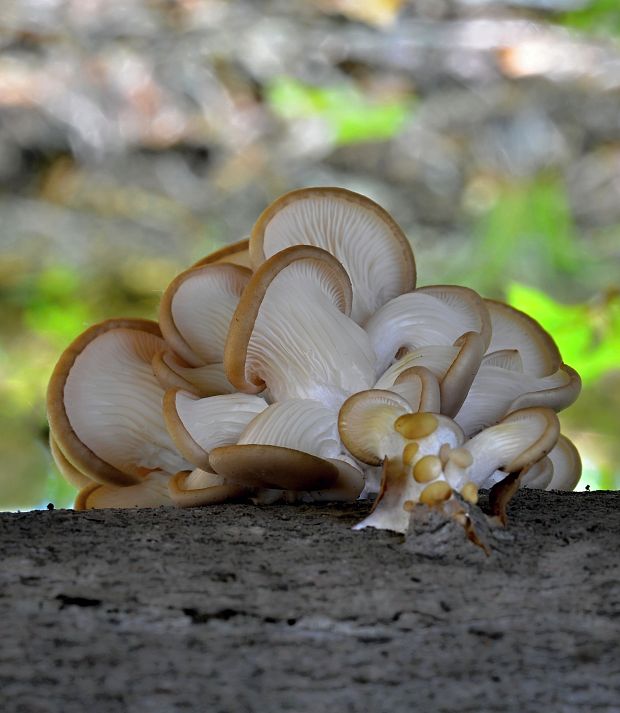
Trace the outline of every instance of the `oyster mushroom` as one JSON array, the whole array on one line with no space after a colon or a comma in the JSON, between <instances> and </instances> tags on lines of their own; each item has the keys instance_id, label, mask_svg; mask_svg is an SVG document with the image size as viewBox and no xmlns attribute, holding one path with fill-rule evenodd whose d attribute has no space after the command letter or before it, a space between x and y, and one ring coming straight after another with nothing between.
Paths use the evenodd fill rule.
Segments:
<instances>
[{"instance_id":1,"label":"oyster mushroom","mask_svg":"<svg viewBox=\"0 0 620 713\"><path fill-rule=\"evenodd\" d=\"M251 274L247 268L225 263L216 263L191 268L177 276L169 285L161 299L159 320L162 333L167 343L193 368L208 364L222 362L227 334L231 318L237 306L240 296L248 282Z\"/></svg>"},{"instance_id":2,"label":"oyster mushroom","mask_svg":"<svg viewBox=\"0 0 620 713\"><path fill-rule=\"evenodd\" d=\"M402 396L408 403L413 412L421 411L439 413L441 409L441 393L439 383L434 375L428 368L421 366L413 366L402 371L388 390Z\"/></svg>"},{"instance_id":3,"label":"oyster mushroom","mask_svg":"<svg viewBox=\"0 0 620 713\"><path fill-rule=\"evenodd\" d=\"M236 484L228 484L222 476L199 469L189 472L181 471L171 478L169 482L169 492L172 502L179 507L192 507L224 503L229 501L241 499L250 495L252 491Z\"/></svg>"},{"instance_id":4,"label":"oyster mushroom","mask_svg":"<svg viewBox=\"0 0 620 713\"><path fill-rule=\"evenodd\" d=\"M491 337L491 324L489 314L482 298L471 289L448 285L436 285L421 288L399 296L380 307L366 322L365 327L377 356L377 370L380 375L391 365L398 353L432 345L452 345L464 332L475 332L481 334L484 351L488 348Z\"/></svg>"},{"instance_id":5,"label":"oyster mushroom","mask_svg":"<svg viewBox=\"0 0 620 713\"><path fill-rule=\"evenodd\" d=\"M160 470L173 473L186 468L188 464L177 451L165 427L162 414L163 391L152 372L151 363L153 356L165 346L157 324L146 320L107 320L88 329L67 348L56 365L49 384L47 396L48 417L53 438L67 461L85 476L103 484L126 486L137 484L151 471Z\"/></svg>"},{"instance_id":6,"label":"oyster mushroom","mask_svg":"<svg viewBox=\"0 0 620 713\"><path fill-rule=\"evenodd\" d=\"M404 448L402 456L385 460L380 491L372 511L356 528L372 527L406 533L411 515L417 503L444 508L450 500L453 506L446 511L460 521L463 512L454 499L453 492L458 491L463 499L475 504L478 497L478 487L500 468L508 475L528 468L546 456L558 440L559 422L554 412L549 409L533 408L520 410L508 416L501 422L483 431L470 440L457 442L454 446L447 441L437 446L444 433L451 432L439 419L435 431L414 439L405 447L413 451L411 457ZM431 414L411 414L409 418L427 418Z\"/></svg>"},{"instance_id":7,"label":"oyster mushroom","mask_svg":"<svg viewBox=\"0 0 620 713\"><path fill-rule=\"evenodd\" d=\"M267 407L265 400L257 396L237 393L203 398L198 398L193 394L175 389L166 392L163 402L163 412L165 421L174 443L187 460L199 468L209 471L209 454L212 449L221 446L235 443L247 425L253 418Z\"/></svg>"},{"instance_id":8,"label":"oyster mushroom","mask_svg":"<svg viewBox=\"0 0 620 713\"><path fill-rule=\"evenodd\" d=\"M52 457L58 469L68 483L72 485L79 490L93 483L92 479L83 473L69 462L57 444L53 434L50 432L49 444Z\"/></svg>"},{"instance_id":9,"label":"oyster mushroom","mask_svg":"<svg viewBox=\"0 0 620 713\"><path fill-rule=\"evenodd\" d=\"M249 245L249 238L245 238L237 242L225 246L217 250L194 263L193 267L200 267L207 264L224 263L229 263L239 265L243 267L250 267Z\"/></svg>"},{"instance_id":10,"label":"oyster mushroom","mask_svg":"<svg viewBox=\"0 0 620 713\"><path fill-rule=\"evenodd\" d=\"M164 389L175 388L191 392L200 397L206 397L231 393L235 392L235 388L230 383L226 377L223 363L216 363L195 367L188 366L180 357L168 350L164 350L155 354L152 361L152 369L160 384Z\"/></svg>"},{"instance_id":11,"label":"oyster mushroom","mask_svg":"<svg viewBox=\"0 0 620 713\"><path fill-rule=\"evenodd\" d=\"M231 323L224 355L226 374L231 383L242 392L257 393L268 387L272 400L305 399L316 400L336 410L349 394L370 387L374 380L374 355L367 335L348 315L351 305L351 284L345 270L333 256L321 249L309 246L294 246L278 253L261 265L252 276L240 299Z\"/></svg>"},{"instance_id":12,"label":"oyster mushroom","mask_svg":"<svg viewBox=\"0 0 620 713\"><path fill-rule=\"evenodd\" d=\"M267 259L286 248L295 245L310 245L325 249L338 259L347 271L353 286L353 303L350 317L361 325L382 305L398 295L414 289L416 276L415 263L410 244L400 228L386 211L367 197L342 188L315 187L296 190L283 195L265 209L252 229L249 247L252 264L255 270Z\"/></svg>"},{"instance_id":13,"label":"oyster mushroom","mask_svg":"<svg viewBox=\"0 0 620 713\"><path fill-rule=\"evenodd\" d=\"M139 483L129 486L122 487L92 483L82 488L77 495L74 505L75 510L82 510L112 508L143 508L164 506L173 504L169 489L170 474L161 472L152 472Z\"/></svg>"},{"instance_id":14,"label":"oyster mushroom","mask_svg":"<svg viewBox=\"0 0 620 713\"><path fill-rule=\"evenodd\" d=\"M299 491L313 491L314 499L356 499L364 485L362 474L350 461L340 442L333 412L316 401L296 399L273 404L250 422L235 445L211 450L209 462L212 469L232 481L251 487L270 488Z\"/></svg>"},{"instance_id":15,"label":"oyster mushroom","mask_svg":"<svg viewBox=\"0 0 620 713\"><path fill-rule=\"evenodd\" d=\"M391 389L404 372L413 367L423 367L429 370L439 382L441 407L441 412L452 417L461 407L466 398L479 367L484 353L484 341L480 333L468 332L457 339L453 346L439 345L432 345L421 347L407 353L390 366L374 385L378 389Z\"/></svg>"},{"instance_id":16,"label":"oyster mushroom","mask_svg":"<svg viewBox=\"0 0 620 713\"><path fill-rule=\"evenodd\" d=\"M545 376L536 376L523 370L520 350L502 350L484 356L464 401L456 414L455 419L467 434L471 435L496 422L504 416L519 409L536 406L548 407L559 412L574 402L580 392L581 380L573 368L563 364L552 374Z\"/></svg>"},{"instance_id":17,"label":"oyster mushroom","mask_svg":"<svg viewBox=\"0 0 620 713\"><path fill-rule=\"evenodd\" d=\"M553 465L553 474L551 480L546 487L547 490L555 490L570 491L574 490L580 479L582 471L582 463L577 448L568 438L561 434L556 445L550 452L548 456Z\"/></svg>"}]
</instances>

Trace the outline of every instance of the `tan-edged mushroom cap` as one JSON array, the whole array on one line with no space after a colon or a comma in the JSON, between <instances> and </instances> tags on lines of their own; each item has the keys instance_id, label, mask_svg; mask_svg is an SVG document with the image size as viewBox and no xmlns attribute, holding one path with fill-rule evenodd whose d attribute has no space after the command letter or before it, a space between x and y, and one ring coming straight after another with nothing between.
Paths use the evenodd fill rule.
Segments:
<instances>
[{"instance_id":1,"label":"tan-edged mushroom cap","mask_svg":"<svg viewBox=\"0 0 620 713\"><path fill-rule=\"evenodd\" d=\"M257 269L244 291L232 320L225 349L224 363L228 379L239 391L256 394L267 386L275 402L298 398L316 400L337 409L348 395L371 386L374 380L374 355L367 335L348 315L351 304L351 285L345 270L333 256L319 248L308 246L294 246L276 254Z\"/></svg>"},{"instance_id":2,"label":"tan-edged mushroom cap","mask_svg":"<svg viewBox=\"0 0 620 713\"><path fill-rule=\"evenodd\" d=\"M197 367L191 367L187 365L171 351L161 351L154 355L151 368L163 389L176 388L191 392L200 397L206 397L234 393L235 389L226 377L223 363L215 363Z\"/></svg>"},{"instance_id":3,"label":"tan-edged mushroom cap","mask_svg":"<svg viewBox=\"0 0 620 713\"><path fill-rule=\"evenodd\" d=\"M357 469L352 466L340 442L335 421L335 414L318 402L302 399L295 399L273 404L252 420L239 438L237 445L212 451L209 461L213 470L227 478L248 486L309 491L331 489L350 479L351 471ZM358 483L362 484L357 470Z\"/></svg>"},{"instance_id":4,"label":"tan-edged mushroom cap","mask_svg":"<svg viewBox=\"0 0 620 713\"><path fill-rule=\"evenodd\" d=\"M97 482L119 486L127 486L140 482L145 475L154 470L177 472L188 465L176 450L165 427L162 414L163 392L151 369L152 356L165 347L157 324L146 320L120 319L106 321L91 327L70 344L56 365L48 387L47 406L51 431L62 453L75 468Z\"/></svg>"},{"instance_id":5,"label":"tan-edged mushroom cap","mask_svg":"<svg viewBox=\"0 0 620 713\"><path fill-rule=\"evenodd\" d=\"M413 412L422 412L441 413L441 402L440 385L436 377L428 368L421 366L414 366L403 371L396 379L393 386L389 390L401 396L407 400Z\"/></svg>"},{"instance_id":6,"label":"tan-edged mushroom cap","mask_svg":"<svg viewBox=\"0 0 620 713\"><path fill-rule=\"evenodd\" d=\"M225 246L217 250L194 263L193 267L200 267L207 264L224 263L229 263L250 268L249 242L249 238L245 238L237 242Z\"/></svg>"},{"instance_id":7,"label":"tan-edged mushroom cap","mask_svg":"<svg viewBox=\"0 0 620 713\"><path fill-rule=\"evenodd\" d=\"M484 356L466 398L455 417L467 435L472 435L497 422L504 416L519 409L540 406L559 411L571 404L578 396L581 386L580 378L574 370L566 365L562 365L555 373L541 378L520 370L521 362L509 349Z\"/></svg>"},{"instance_id":8,"label":"tan-edged mushroom cap","mask_svg":"<svg viewBox=\"0 0 620 713\"><path fill-rule=\"evenodd\" d=\"M464 439L461 429L450 419L439 414L427 413L412 413L409 403L399 395L386 390L373 389L353 394L343 405L339 413L338 428L342 441L351 454L360 461L375 466L381 464L385 458L401 458L410 465L420 457L439 449L442 444L446 443L451 447L457 447Z\"/></svg>"},{"instance_id":9,"label":"tan-edged mushroom cap","mask_svg":"<svg viewBox=\"0 0 620 713\"><path fill-rule=\"evenodd\" d=\"M415 263L410 244L399 226L385 210L367 197L345 189L329 187L313 187L292 191L280 197L265 209L252 229L249 248L254 270L277 252L294 245L311 245L327 250L343 264L353 284L353 298L352 319L361 324L381 306L396 296L414 289L416 277Z\"/></svg>"},{"instance_id":10,"label":"tan-edged mushroom cap","mask_svg":"<svg viewBox=\"0 0 620 713\"><path fill-rule=\"evenodd\" d=\"M529 467L524 469L521 473L519 487L530 489L539 489L546 490L553 477L554 467L550 458L546 456ZM506 474L501 471L498 472L505 478Z\"/></svg>"},{"instance_id":11,"label":"tan-edged mushroom cap","mask_svg":"<svg viewBox=\"0 0 620 713\"><path fill-rule=\"evenodd\" d=\"M205 398L200 398L191 393L175 389L171 389L166 392L163 402L163 412L166 425L175 445L188 461L203 470L210 471L209 462L209 453L213 448L236 443L249 422L258 414L267 408L266 402L258 396L237 393Z\"/></svg>"},{"instance_id":12,"label":"tan-edged mushroom cap","mask_svg":"<svg viewBox=\"0 0 620 713\"><path fill-rule=\"evenodd\" d=\"M76 498L74 505L75 510L82 510L112 508L149 508L173 505L169 492L169 474L158 472L153 472L136 485L121 487L93 483L82 488Z\"/></svg>"},{"instance_id":13,"label":"tan-edged mushroom cap","mask_svg":"<svg viewBox=\"0 0 620 713\"><path fill-rule=\"evenodd\" d=\"M480 333L484 351L488 346L491 336L490 318L484 302L476 292L468 288L449 285L435 285L420 288L412 292L400 295L384 305L369 318L365 326L377 357L377 369L379 374L383 373L402 350L412 351L421 347L433 345L451 345L466 332Z\"/></svg>"},{"instance_id":14,"label":"tan-edged mushroom cap","mask_svg":"<svg viewBox=\"0 0 620 713\"><path fill-rule=\"evenodd\" d=\"M177 507L193 507L217 504L242 499L249 496L252 491L236 484L228 484L222 476L199 469L189 472L181 471L171 478L169 482L169 490L172 501Z\"/></svg>"},{"instance_id":15,"label":"tan-edged mushroom cap","mask_svg":"<svg viewBox=\"0 0 620 713\"><path fill-rule=\"evenodd\" d=\"M507 416L499 423L484 430L463 444L462 450L469 453L468 463L448 459L445 469L446 477L454 487L461 487L466 481L481 485L500 468L507 473L517 472L536 463L548 454L557 443L559 435L559 421L557 416L551 409L536 407L522 409Z\"/></svg>"},{"instance_id":16,"label":"tan-edged mushroom cap","mask_svg":"<svg viewBox=\"0 0 620 713\"><path fill-rule=\"evenodd\" d=\"M56 466L67 482L79 490L93 483L92 479L83 473L69 462L62 452L53 436L53 433L50 431L49 441L50 451Z\"/></svg>"},{"instance_id":17,"label":"tan-edged mushroom cap","mask_svg":"<svg viewBox=\"0 0 620 713\"><path fill-rule=\"evenodd\" d=\"M560 353L553 339L545 329L535 320L525 313L500 301L485 299L485 303L489 312L492 330L491 341L487 349L488 353L509 349L517 349L521 356L524 372L540 378L556 373L562 362Z\"/></svg>"},{"instance_id":18,"label":"tan-edged mushroom cap","mask_svg":"<svg viewBox=\"0 0 620 713\"><path fill-rule=\"evenodd\" d=\"M546 487L547 490L553 490L570 491L574 490L580 479L582 471L582 462L578 451L574 444L566 437L560 434L557 444L550 452L548 456L553 465L553 477Z\"/></svg>"},{"instance_id":19,"label":"tan-edged mushroom cap","mask_svg":"<svg viewBox=\"0 0 620 713\"><path fill-rule=\"evenodd\" d=\"M236 309L240 296L248 282L251 274L249 269L236 265L224 263L216 263L191 268L177 276L170 284L164 293L160 305L159 320L162 333L168 343L190 366L197 367L205 364L222 362L225 343L231 318Z\"/></svg>"}]
</instances>

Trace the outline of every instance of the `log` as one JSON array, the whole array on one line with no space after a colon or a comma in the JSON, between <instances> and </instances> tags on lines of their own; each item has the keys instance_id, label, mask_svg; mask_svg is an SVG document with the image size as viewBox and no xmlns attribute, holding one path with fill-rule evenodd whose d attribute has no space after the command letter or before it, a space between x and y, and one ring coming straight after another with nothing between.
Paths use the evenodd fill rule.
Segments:
<instances>
[{"instance_id":1,"label":"log","mask_svg":"<svg viewBox=\"0 0 620 713\"><path fill-rule=\"evenodd\" d=\"M619 612L620 493L563 493L520 491L509 507L510 526L494 535L490 557L455 533L438 538L438 530L418 528L409 538L370 529L355 533L350 527L367 513L367 505L228 505L188 510L170 509L74 512L66 510L0 514L0 709L5 713L171 713L186 711L273 713L455 711L465 712L620 711Z\"/></svg>"}]
</instances>

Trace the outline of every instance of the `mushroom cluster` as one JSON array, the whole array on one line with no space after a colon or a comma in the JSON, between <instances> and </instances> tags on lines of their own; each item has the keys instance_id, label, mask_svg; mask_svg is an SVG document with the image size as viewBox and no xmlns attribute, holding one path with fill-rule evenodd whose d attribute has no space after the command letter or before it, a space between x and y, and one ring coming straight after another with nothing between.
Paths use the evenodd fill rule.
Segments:
<instances>
[{"instance_id":1,"label":"mushroom cluster","mask_svg":"<svg viewBox=\"0 0 620 713\"><path fill-rule=\"evenodd\" d=\"M574 402L581 388L578 374L564 363L553 340L536 321L506 304L483 298L469 288L450 285L416 286L416 267L410 243L392 217L372 200L342 188L298 189L279 198L262 213L248 238L210 255L176 277L163 294L158 321L114 318L89 328L64 351L54 371L47 391L51 449L61 473L79 489L75 508L194 506L243 499L259 502L376 499L370 515L359 525L405 532L418 506L435 507L462 521L464 505L476 503L479 488L516 486L573 490L582 469L576 448L560 433L557 412Z\"/></svg>"}]
</instances>

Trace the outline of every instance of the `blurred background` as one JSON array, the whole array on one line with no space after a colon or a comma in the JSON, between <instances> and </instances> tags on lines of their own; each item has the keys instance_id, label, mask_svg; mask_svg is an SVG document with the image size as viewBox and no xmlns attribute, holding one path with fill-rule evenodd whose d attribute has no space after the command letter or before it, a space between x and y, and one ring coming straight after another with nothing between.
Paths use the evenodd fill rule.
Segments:
<instances>
[{"instance_id":1,"label":"blurred background","mask_svg":"<svg viewBox=\"0 0 620 713\"><path fill-rule=\"evenodd\" d=\"M155 316L160 295L172 276L215 248L244 237L265 205L284 191L307 185L339 185L367 194L391 212L411 239L418 264L419 284L450 282L466 285L528 311L555 336L565 360L581 373L585 387L578 402L562 414L563 430L578 444L585 466L580 488L608 489L620 486L620 7L617 0L320 0L301 2L290 0L1 0L0 23L0 510L70 505L74 492L57 474L48 453L44 393L53 364L69 341L93 322L112 316Z\"/></svg>"}]
</instances>

